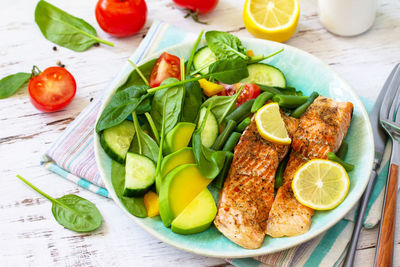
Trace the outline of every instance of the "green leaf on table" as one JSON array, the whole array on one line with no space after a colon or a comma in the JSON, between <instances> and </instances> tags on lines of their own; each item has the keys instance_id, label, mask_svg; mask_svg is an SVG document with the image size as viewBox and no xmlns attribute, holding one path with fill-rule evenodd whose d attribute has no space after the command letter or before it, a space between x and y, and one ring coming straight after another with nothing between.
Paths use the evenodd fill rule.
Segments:
<instances>
[{"instance_id":1,"label":"green leaf on table","mask_svg":"<svg viewBox=\"0 0 400 267\"><path fill-rule=\"evenodd\" d=\"M82 19L75 17L43 0L38 2L35 11L35 20L45 38L52 42L75 51L80 52L85 51L96 43L101 43L113 46L113 44L97 37L97 32L92 26Z\"/></svg>"},{"instance_id":2,"label":"green leaf on table","mask_svg":"<svg viewBox=\"0 0 400 267\"><path fill-rule=\"evenodd\" d=\"M238 59L227 59L219 60L210 65L208 77L209 76L223 83L230 84L236 83L245 78L249 75L246 61L242 59L236 58Z\"/></svg>"},{"instance_id":3,"label":"green leaf on table","mask_svg":"<svg viewBox=\"0 0 400 267\"><path fill-rule=\"evenodd\" d=\"M112 160L111 171L111 179L112 185L117 196L122 203L129 212L134 216L142 218L147 217L147 211L144 205L143 197L127 197L123 196L124 187L125 183L125 166L118 163Z\"/></svg>"},{"instance_id":4,"label":"green leaf on table","mask_svg":"<svg viewBox=\"0 0 400 267\"><path fill-rule=\"evenodd\" d=\"M0 99L4 99L7 98L11 96L27 82L28 82L32 74L20 72L15 74L7 76L0 80Z\"/></svg>"},{"instance_id":5,"label":"green leaf on table","mask_svg":"<svg viewBox=\"0 0 400 267\"><path fill-rule=\"evenodd\" d=\"M149 111L150 107L150 100L147 100L151 96L147 92L148 86L142 85L137 86L132 86L128 88L118 92L114 95L109 103L103 111L97 123L96 127L96 131L99 132L103 130L119 124L127 118L132 112L137 111L138 114L144 113Z\"/></svg>"},{"instance_id":6,"label":"green leaf on table","mask_svg":"<svg viewBox=\"0 0 400 267\"><path fill-rule=\"evenodd\" d=\"M198 81L194 81L185 84L185 96L182 114L182 118L181 120L185 122L194 122L196 119L198 113L202 104L202 99L203 97L202 90ZM188 80L192 77L187 77Z\"/></svg>"},{"instance_id":7,"label":"green leaf on table","mask_svg":"<svg viewBox=\"0 0 400 267\"><path fill-rule=\"evenodd\" d=\"M185 89L184 85L180 85L160 90L155 93L152 102L151 111L150 113L159 132L161 131L161 126L163 118L163 114L162 113L164 109L164 105L166 105L165 108L166 113L165 122L165 133L168 133L179 121L181 116L185 94ZM174 83L179 82L179 80L175 78L168 78L161 83L161 85L166 85Z\"/></svg>"},{"instance_id":8,"label":"green leaf on table","mask_svg":"<svg viewBox=\"0 0 400 267\"><path fill-rule=\"evenodd\" d=\"M102 223L102 217L99 211L95 205L91 202L87 200L76 195L69 194L62 197L56 199L48 195L33 185L25 179L19 175L17 175L18 178L30 187L47 199L52 202L52 213L57 222L63 226L67 228L76 232L88 232L93 231L100 227Z\"/></svg>"},{"instance_id":9,"label":"green leaf on table","mask_svg":"<svg viewBox=\"0 0 400 267\"><path fill-rule=\"evenodd\" d=\"M216 31L209 31L205 33L205 38L210 49L216 55L218 59L231 59L240 58L246 61L249 57L247 56L246 49L242 44L239 38L231 34L226 32Z\"/></svg>"}]
</instances>

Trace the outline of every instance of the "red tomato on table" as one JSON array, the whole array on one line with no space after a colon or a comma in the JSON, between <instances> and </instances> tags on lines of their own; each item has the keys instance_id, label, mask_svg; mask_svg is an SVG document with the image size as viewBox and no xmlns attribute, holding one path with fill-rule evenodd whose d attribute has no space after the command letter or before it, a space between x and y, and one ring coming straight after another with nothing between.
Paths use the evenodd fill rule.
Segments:
<instances>
[{"instance_id":1,"label":"red tomato on table","mask_svg":"<svg viewBox=\"0 0 400 267\"><path fill-rule=\"evenodd\" d=\"M67 106L71 102L75 95L76 91L76 83L74 77L65 68L59 67L50 67L41 72L40 72L35 76L30 79L28 89L29 87L29 92L31 103L38 109L45 112L50 112L59 110Z\"/></svg>"},{"instance_id":2,"label":"red tomato on table","mask_svg":"<svg viewBox=\"0 0 400 267\"><path fill-rule=\"evenodd\" d=\"M260 94L260 88L258 85L254 84L246 84L236 83L238 84L228 85L223 84L226 90L221 92L217 95L234 95L239 89L241 85L243 85L243 89L239 96L237 100L236 107L237 107L249 100L257 98Z\"/></svg>"},{"instance_id":3,"label":"red tomato on table","mask_svg":"<svg viewBox=\"0 0 400 267\"><path fill-rule=\"evenodd\" d=\"M132 35L138 32L144 25L146 21L147 12L147 8L146 4L144 0L99 0L96 6L95 13L97 21L99 25L103 30L111 35L118 37L124 37Z\"/></svg>"},{"instance_id":4,"label":"red tomato on table","mask_svg":"<svg viewBox=\"0 0 400 267\"><path fill-rule=\"evenodd\" d=\"M156 62L154 66L150 75L149 83L150 87L156 87L160 85L165 79L172 77L176 78L179 80L181 79L180 66L180 60L177 56L166 53L168 52L163 52Z\"/></svg>"},{"instance_id":5,"label":"red tomato on table","mask_svg":"<svg viewBox=\"0 0 400 267\"><path fill-rule=\"evenodd\" d=\"M199 14L203 14L211 12L216 6L218 4L218 0L173 0L174 3L184 8L187 8L194 11L198 11Z\"/></svg>"}]
</instances>

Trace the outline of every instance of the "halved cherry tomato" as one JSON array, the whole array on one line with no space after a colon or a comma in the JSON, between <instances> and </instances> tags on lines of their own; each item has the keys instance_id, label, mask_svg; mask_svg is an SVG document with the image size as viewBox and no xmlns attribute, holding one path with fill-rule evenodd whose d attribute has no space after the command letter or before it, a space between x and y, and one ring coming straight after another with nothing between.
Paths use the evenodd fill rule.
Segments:
<instances>
[{"instance_id":1,"label":"halved cherry tomato","mask_svg":"<svg viewBox=\"0 0 400 267\"><path fill-rule=\"evenodd\" d=\"M182 8L187 8L194 11L198 11L199 14L203 14L208 13L214 9L218 3L218 0L173 0L173 2L179 6L184 7Z\"/></svg>"},{"instance_id":2,"label":"halved cherry tomato","mask_svg":"<svg viewBox=\"0 0 400 267\"><path fill-rule=\"evenodd\" d=\"M236 83L238 84L228 85L223 84L226 90L221 92L217 95L234 95L239 89L242 84L244 87L237 100L236 107L237 107L249 100L257 98L260 94L260 88L258 85L254 84L246 84Z\"/></svg>"},{"instance_id":3,"label":"halved cherry tomato","mask_svg":"<svg viewBox=\"0 0 400 267\"><path fill-rule=\"evenodd\" d=\"M165 52L163 52L156 62L154 66L150 75L149 83L150 87L156 87L160 85L165 79L172 77L177 78L179 81L181 77L180 68L180 60L177 56L169 54Z\"/></svg>"},{"instance_id":4,"label":"halved cherry tomato","mask_svg":"<svg viewBox=\"0 0 400 267\"><path fill-rule=\"evenodd\" d=\"M37 75L31 78L28 85L31 103L38 109L45 112L50 112L59 110L67 106L71 102L75 95L76 91L76 83L74 77L65 68L59 67L50 67L41 72L36 72Z\"/></svg>"},{"instance_id":5,"label":"halved cherry tomato","mask_svg":"<svg viewBox=\"0 0 400 267\"><path fill-rule=\"evenodd\" d=\"M146 4L144 0L99 0L96 6L95 13L97 21L99 25L103 30L111 35L118 37L123 37L132 35L138 32L144 25L146 21L147 12L147 8Z\"/></svg>"}]
</instances>

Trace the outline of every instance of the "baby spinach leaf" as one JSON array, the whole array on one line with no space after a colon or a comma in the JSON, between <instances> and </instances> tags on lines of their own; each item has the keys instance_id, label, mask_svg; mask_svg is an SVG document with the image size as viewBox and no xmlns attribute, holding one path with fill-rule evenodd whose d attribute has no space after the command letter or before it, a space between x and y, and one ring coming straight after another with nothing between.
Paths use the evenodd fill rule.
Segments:
<instances>
[{"instance_id":1,"label":"baby spinach leaf","mask_svg":"<svg viewBox=\"0 0 400 267\"><path fill-rule=\"evenodd\" d=\"M0 99L8 98L12 95L20 88L30 79L31 75L30 73L26 73L20 72L15 74L7 76L0 80Z\"/></svg>"},{"instance_id":2,"label":"baby spinach leaf","mask_svg":"<svg viewBox=\"0 0 400 267\"><path fill-rule=\"evenodd\" d=\"M181 120L185 122L194 122L196 118L199 111L200 107L202 104L202 90L198 81L194 81L185 84L185 96L182 114L182 118ZM187 77L188 79L192 77Z\"/></svg>"},{"instance_id":3,"label":"baby spinach leaf","mask_svg":"<svg viewBox=\"0 0 400 267\"><path fill-rule=\"evenodd\" d=\"M182 111L183 103L185 95L185 89L183 85L179 85L181 86L176 86L157 91L154 96L153 99L150 113L159 132L161 131L162 117L162 112L164 108L164 104L166 105L165 110L166 110L165 127L165 132L168 133L179 121ZM166 85L175 83L180 81L175 78L169 78L164 80L161 85Z\"/></svg>"},{"instance_id":4,"label":"baby spinach leaf","mask_svg":"<svg viewBox=\"0 0 400 267\"><path fill-rule=\"evenodd\" d=\"M145 84L136 70L133 70L130 74L127 79L117 90L118 91L123 90L129 87L134 86L141 85L145 85ZM138 67L138 68L142 73L145 77L149 78L154 65L157 60L158 59L153 59L139 66Z\"/></svg>"},{"instance_id":5,"label":"baby spinach leaf","mask_svg":"<svg viewBox=\"0 0 400 267\"><path fill-rule=\"evenodd\" d=\"M246 50L243 46L239 38L231 34L226 32L216 31L209 31L205 33L205 38L210 49L216 55L218 59L231 59L240 58L246 61L249 57L246 54Z\"/></svg>"},{"instance_id":6,"label":"baby spinach leaf","mask_svg":"<svg viewBox=\"0 0 400 267\"><path fill-rule=\"evenodd\" d=\"M130 150L132 152L138 153L139 154L144 155L151 159L155 162L157 162L159 148L157 144L152 137L151 137L146 133L143 131L139 124L136 113L134 111L132 114L133 120L135 127L136 133L136 137L134 137Z\"/></svg>"},{"instance_id":7,"label":"baby spinach leaf","mask_svg":"<svg viewBox=\"0 0 400 267\"><path fill-rule=\"evenodd\" d=\"M96 127L96 131L99 132L103 130L119 124L124 120L134 111L140 114L149 111L150 107L150 100L146 100L149 96L146 92L149 87L142 85L140 86L132 86L122 91L116 93L112 98L110 102L103 111L97 123Z\"/></svg>"},{"instance_id":8,"label":"baby spinach leaf","mask_svg":"<svg viewBox=\"0 0 400 267\"><path fill-rule=\"evenodd\" d=\"M209 73L208 75L217 80L223 83L230 84L236 83L245 78L249 75L246 61L239 59L222 59L224 60L219 60L209 66Z\"/></svg>"},{"instance_id":9,"label":"baby spinach leaf","mask_svg":"<svg viewBox=\"0 0 400 267\"><path fill-rule=\"evenodd\" d=\"M57 222L67 228L76 232L87 232L95 230L101 226L102 222L102 217L99 211L93 203L87 200L76 195L69 194L62 197L56 199L48 195L33 185L25 179L19 175L16 176L30 187L43 196L52 202L52 213Z\"/></svg>"},{"instance_id":10,"label":"baby spinach leaf","mask_svg":"<svg viewBox=\"0 0 400 267\"><path fill-rule=\"evenodd\" d=\"M201 107L207 107L212 103L211 111L215 116L217 118L219 125L223 122L225 117L232 112L235 108L237 99L239 96L242 90L242 88L232 96L214 96L210 98L209 98L203 103Z\"/></svg>"},{"instance_id":11,"label":"baby spinach leaf","mask_svg":"<svg viewBox=\"0 0 400 267\"><path fill-rule=\"evenodd\" d=\"M118 163L112 160L111 171L111 179L112 185L118 198L129 212L134 216L142 218L147 217L147 211L144 205L143 197L127 197L123 196L124 187L125 181L125 166Z\"/></svg>"},{"instance_id":12,"label":"baby spinach leaf","mask_svg":"<svg viewBox=\"0 0 400 267\"><path fill-rule=\"evenodd\" d=\"M86 50L96 43L101 43L112 46L112 43L98 38L96 31L92 26L85 21L81 19L71 15L60 9L43 0L38 2L35 11L35 20L45 38L52 42L64 47L68 48L74 51L81 52Z\"/></svg>"}]
</instances>

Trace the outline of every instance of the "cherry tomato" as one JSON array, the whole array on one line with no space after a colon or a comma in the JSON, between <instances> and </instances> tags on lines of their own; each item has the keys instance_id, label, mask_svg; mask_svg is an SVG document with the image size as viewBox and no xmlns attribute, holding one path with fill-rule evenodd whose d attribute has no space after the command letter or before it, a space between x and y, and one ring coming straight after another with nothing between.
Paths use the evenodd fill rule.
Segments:
<instances>
[{"instance_id":1,"label":"cherry tomato","mask_svg":"<svg viewBox=\"0 0 400 267\"><path fill-rule=\"evenodd\" d=\"M180 68L180 60L177 56L169 54L165 52L161 54L161 55L156 62L154 66L150 75L149 83L150 87L156 87L160 85L162 81L163 81L168 78L172 77L177 78L179 81L181 77Z\"/></svg>"},{"instance_id":2,"label":"cherry tomato","mask_svg":"<svg viewBox=\"0 0 400 267\"><path fill-rule=\"evenodd\" d=\"M29 92L31 103L38 109L45 112L50 112L59 110L67 106L71 102L75 95L76 91L76 83L74 77L65 68L59 67L50 67L41 72L35 72L36 76L32 77L29 82Z\"/></svg>"},{"instance_id":3,"label":"cherry tomato","mask_svg":"<svg viewBox=\"0 0 400 267\"><path fill-rule=\"evenodd\" d=\"M242 84L244 87L237 100L236 107L237 107L249 100L257 98L260 94L260 88L258 85L254 84L246 84L236 83L238 84L228 85L223 84L226 90L221 92L217 95L226 95L224 96L234 95L239 89Z\"/></svg>"},{"instance_id":4,"label":"cherry tomato","mask_svg":"<svg viewBox=\"0 0 400 267\"><path fill-rule=\"evenodd\" d=\"M144 0L99 0L96 6L95 13L97 21L99 25L103 30L111 35L118 37L124 37L132 35L138 32L144 25L146 21L147 9L146 4Z\"/></svg>"},{"instance_id":5,"label":"cherry tomato","mask_svg":"<svg viewBox=\"0 0 400 267\"><path fill-rule=\"evenodd\" d=\"M173 0L174 3L184 8L187 8L194 11L198 11L199 14L203 14L211 12L216 6L218 4L218 0Z\"/></svg>"}]
</instances>

